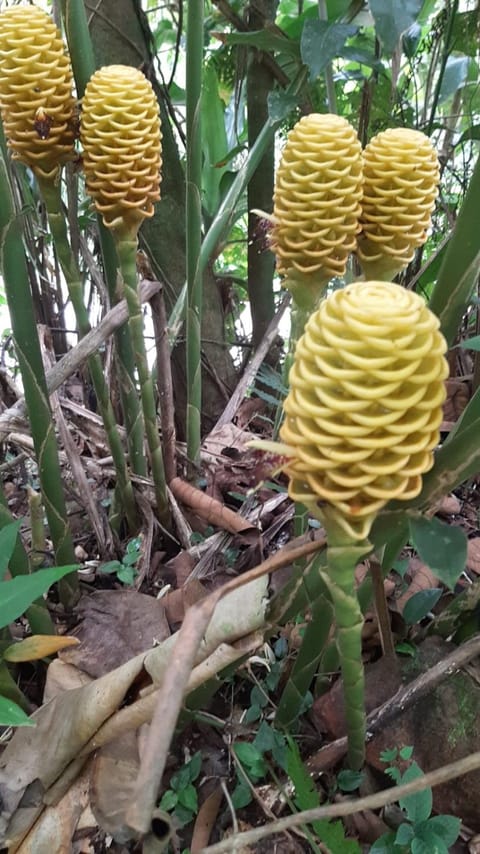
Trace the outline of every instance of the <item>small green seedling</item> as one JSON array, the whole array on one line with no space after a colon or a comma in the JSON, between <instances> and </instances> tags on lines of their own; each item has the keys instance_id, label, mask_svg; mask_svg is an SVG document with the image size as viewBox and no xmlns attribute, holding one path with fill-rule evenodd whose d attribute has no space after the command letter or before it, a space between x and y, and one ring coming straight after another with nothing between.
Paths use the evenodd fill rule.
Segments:
<instances>
[{"instance_id":1,"label":"small green seedling","mask_svg":"<svg viewBox=\"0 0 480 854\"><path fill-rule=\"evenodd\" d=\"M447 815L431 816L433 799L432 790L428 788L400 799L399 804L404 813L405 819L396 830L385 834L376 841L370 850L370 854L441 854L448 854L449 849L458 837L461 823L460 819ZM415 761L411 761L406 770L402 773L395 763L399 760L410 761L413 751L413 747L405 747L399 750L395 749L384 751L381 755L382 762L389 763L386 772L398 786L423 776L423 772Z\"/></svg>"},{"instance_id":2,"label":"small green seedling","mask_svg":"<svg viewBox=\"0 0 480 854\"><path fill-rule=\"evenodd\" d=\"M160 809L173 815L176 820L177 827L181 828L189 824L198 812L198 798L196 789L193 784L197 779L200 773L202 761L201 751L197 751L188 762L172 775L169 787L164 793L159 805Z\"/></svg>"},{"instance_id":3,"label":"small green seedling","mask_svg":"<svg viewBox=\"0 0 480 854\"><path fill-rule=\"evenodd\" d=\"M128 586L133 586L137 573L136 565L141 555L141 549L142 541L141 537L137 537L130 540L127 545L126 552L121 561L117 560L113 560L99 566L99 572L106 574L116 574L117 580Z\"/></svg>"}]
</instances>

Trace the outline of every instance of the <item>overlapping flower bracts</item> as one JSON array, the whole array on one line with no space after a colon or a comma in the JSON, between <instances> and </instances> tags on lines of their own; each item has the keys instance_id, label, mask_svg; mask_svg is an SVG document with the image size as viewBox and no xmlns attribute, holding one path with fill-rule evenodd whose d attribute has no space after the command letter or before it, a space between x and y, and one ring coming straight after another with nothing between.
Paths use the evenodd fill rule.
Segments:
<instances>
[{"instance_id":1,"label":"overlapping flower bracts","mask_svg":"<svg viewBox=\"0 0 480 854\"><path fill-rule=\"evenodd\" d=\"M84 153L84 165L87 189L108 228L115 230L118 236L134 236L144 219L153 215L154 203L160 196L161 135L157 101L151 85L142 72L130 66L112 65L100 69L92 77L86 87L82 108L81 137Z\"/></svg>"},{"instance_id":2,"label":"overlapping flower bracts","mask_svg":"<svg viewBox=\"0 0 480 854\"><path fill-rule=\"evenodd\" d=\"M73 78L69 60L65 52L60 34L51 17L38 7L30 6L11 6L0 13L0 106L5 132L13 158L20 160L44 177L54 177L61 165L74 157L76 103L72 93Z\"/></svg>"},{"instance_id":3,"label":"overlapping flower bracts","mask_svg":"<svg viewBox=\"0 0 480 854\"><path fill-rule=\"evenodd\" d=\"M362 232L358 239L358 256L366 277L392 278L412 260L415 250L425 242L436 197L438 193L439 169L437 156L430 140L421 132L404 128L386 130L374 137L364 150L364 193L362 203Z\"/></svg>"},{"instance_id":4,"label":"overlapping flower bracts","mask_svg":"<svg viewBox=\"0 0 480 854\"><path fill-rule=\"evenodd\" d=\"M314 113L301 118L288 135L276 177L271 246L276 255L278 272L289 280L302 280L315 277L315 282L325 282L334 276L343 276L348 256L356 246L356 236L359 230L360 205L362 194L362 165L361 148L356 132L346 120L336 115Z\"/></svg>"},{"instance_id":5,"label":"overlapping flower bracts","mask_svg":"<svg viewBox=\"0 0 480 854\"><path fill-rule=\"evenodd\" d=\"M292 498L305 504L320 517L324 501L334 508L336 521L348 535L356 539L366 538L375 515L391 499L409 500L420 492L422 475L433 466L433 450L438 442L448 367L445 357L446 343L439 329L439 322L420 296L397 285L378 282L358 282L330 294L311 317L298 344L290 377L290 390L284 405L286 418L281 430L282 450L288 454L285 470L290 478L289 492Z\"/></svg>"}]
</instances>

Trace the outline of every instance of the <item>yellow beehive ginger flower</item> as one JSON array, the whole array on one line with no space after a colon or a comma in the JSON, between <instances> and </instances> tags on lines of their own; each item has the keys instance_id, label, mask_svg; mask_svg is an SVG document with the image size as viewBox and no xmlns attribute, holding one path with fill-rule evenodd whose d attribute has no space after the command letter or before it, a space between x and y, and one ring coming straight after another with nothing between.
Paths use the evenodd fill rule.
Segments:
<instances>
[{"instance_id":1,"label":"yellow beehive ginger flower","mask_svg":"<svg viewBox=\"0 0 480 854\"><path fill-rule=\"evenodd\" d=\"M75 156L74 146L76 130L76 102L72 93L73 81L70 63L64 49L60 33L50 16L36 6L11 6L0 13L0 108L6 136L13 157L31 167L34 172L45 178L55 178L60 167Z\"/></svg>"},{"instance_id":2,"label":"yellow beehive ginger flower","mask_svg":"<svg viewBox=\"0 0 480 854\"><path fill-rule=\"evenodd\" d=\"M445 357L446 343L439 329L439 322L420 296L395 284L369 281L354 283L329 295L311 316L297 347L290 375L290 390L284 404L285 420L280 433L282 444L278 450L288 458L284 468L290 478L289 493L292 498L305 504L322 519L322 507L334 513L336 521L349 537L360 540L367 538L375 514L391 499L408 500L420 493L423 474L433 466L433 451L438 442L448 367Z\"/></svg>"},{"instance_id":3,"label":"yellow beehive ginger flower","mask_svg":"<svg viewBox=\"0 0 480 854\"><path fill-rule=\"evenodd\" d=\"M92 77L87 85L82 105L81 136L87 189L103 219L105 226L113 230L118 237L134 237L144 219L154 214L154 204L160 197L161 137L158 103L151 85L142 72L130 66L114 65L101 68Z\"/></svg>"},{"instance_id":4,"label":"yellow beehive ginger flower","mask_svg":"<svg viewBox=\"0 0 480 854\"><path fill-rule=\"evenodd\" d=\"M431 223L431 216L438 192L439 168L437 155L429 138L419 131L403 128L386 130L374 137L364 150L364 193L362 203L362 231L358 241L358 257L366 277L389 279L406 267L413 257L416 249L425 242Z\"/></svg>"},{"instance_id":5,"label":"yellow beehive ginger flower","mask_svg":"<svg viewBox=\"0 0 480 854\"><path fill-rule=\"evenodd\" d=\"M362 163L361 148L355 129L344 119L335 115L314 113L301 118L289 133L276 176L271 237L271 247L276 255L277 269L280 275L287 277L285 286L289 288L291 282L312 283L312 287L324 285L331 277L344 275L349 254L356 248L356 236L359 230L360 205L362 194Z\"/></svg>"}]
</instances>

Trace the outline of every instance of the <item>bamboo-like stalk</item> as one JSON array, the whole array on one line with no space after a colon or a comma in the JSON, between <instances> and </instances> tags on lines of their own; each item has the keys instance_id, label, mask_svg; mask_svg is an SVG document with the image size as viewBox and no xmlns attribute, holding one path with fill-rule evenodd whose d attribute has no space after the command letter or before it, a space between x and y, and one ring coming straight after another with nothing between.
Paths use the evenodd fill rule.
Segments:
<instances>
[{"instance_id":1,"label":"bamboo-like stalk","mask_svg":"<svg viewBox=\"0 0 480 854\"><path fill-rule=\"evenodd\" d=\"M323 517L327 533L327 569L322 575L329 588L335 612L336 626L336 640L341 666L348 741L348 758L350 767L354 770L361 769L365 758L366 715L364 698L365 692L364 670L362 658L362 637L363 618L355 589L355 566L373 549L368 541L361 542L350 540L342 530L338 528L335 522L329 522Z\"/></svg>"},{"instance_id":2,"label":"bamboo-like stalk","mask_svg":"<svg viewBox=\"0 0 480 854\"><path fill-rule=\"evenodd\" d=\"M124 294L129 312L129 329L134 348L135 358L140 386L141 400L155 492L158 518L163 527L168 530L171 526L162 449L159 435L153 382L147 359L143 330L143 321L138 288L138 280L136 267L137 239L133 235L129 237L117 237L116 243L120 266L120 273L123 280Z\"/></svg>"},{"instance_id":3,"label":"bamboo-like stalk","mask_svg":"<svg viewBox=\"0 0 480 854\"><path fill-rule=\"evenodd\" d=\"M186 331L187 385L187 404L186 421L187 453L190 463L194 465L199 462L201 435L201 411L202 389L201 364L202 277L199 261L201 245L201 232L202 224L201 201L202 148L201 141L201 92L204 36L203 31L204 0L191 0L188 4L186 54L186 121L187 143L186 176L187 292Z\"/></svg>"},{"instance_id":4,"label":"bamboo-like stalk","mask_svg":"<svg viewBox=\"0 0 480 854\"><path fill-rule=\"evenodd\" d=\"M16 352L22 377L29 420L37 459L39 478L50 531L54 547L56 563L60 566L75 563L73 544L66 508L60 464L54 426L51 415L45 378L33 309L22 236L21 222L15 210L6 166L2 155L0 162L0 199L1 263ZM78 595L78 581L75 571L58 583L61 600L65 607L72 607Z\"/></svg>"},{"instance_id":5,"label":"bamboo-like stalk","mask_svg":"<svg viewBox=\"0 0 480 854\"><path fill-rule=\"evenodd\" d=\"M144 450L144 423L135 381L135 359L128 325L125 324L114 332L116 362L120 396L126 431L130 465L133 472L145 478L147 471ZM79 97L83 97L86 84L96 69L93 48L89 33L84 0L61 0L62 12L73 72ZM110 233L103 224L100 216L97 216L98 232L105 277L111 305L118 303L118 295L116 291L116 279L118 263L114 241Z\"/></svg>"},{"instance_id":6,"label":"bamboo-like stalk","mask_svg":"<svg viewBox=\"0 0 480 854\"><path fill-rule=\"evenodd\" d=\"M62 204L60 186L57 182L38 176L38 182L46 207L50 227L58 257L61 265L76 318L77 324L81 338L91 330L88 312L84 303L81 276L77 263L70 246ZM131 532L138 530L138 519L133 488L126 463L125 455L107 385L100 355L96 353L90 356L87 363L105 430L116 473L117 482L116 486L121 505Z\"/></svg>"}]
</instances>

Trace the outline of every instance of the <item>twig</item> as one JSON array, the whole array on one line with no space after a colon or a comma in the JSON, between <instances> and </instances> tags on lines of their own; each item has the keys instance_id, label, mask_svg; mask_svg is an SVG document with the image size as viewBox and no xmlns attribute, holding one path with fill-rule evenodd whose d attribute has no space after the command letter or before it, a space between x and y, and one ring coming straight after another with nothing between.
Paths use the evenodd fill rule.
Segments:
<instances>
[{"instance_id":1,"label":"twig","mask_svg":"<svg viewBox=\"0 0 480 854\"><path fill-rule=\"evenodd\" d=\"M232 421L235 414L247 391L272 345L275 340L280 322L290 302L290 294L287 294L283 299L275 316L270 323L260 344L246 367L242 376L228 403L212 431Z\"/></svg>"},{"instance_id":2,"label":"twig","mask_svg":"<svg viewBox=\"0 0 480 854\"><path fill-rule=\"evenodd\" d=\"M324 538L305 543L300 547L283 549L240 577L234 579L188 609L171 655L150 728L141 765L131 803L126 815L126 823L135 834L148 832L166 762L171 740L182 705L184 693L201 642L217 604L226 594L304 556L315 553L326 544Z\"/></svg>"},{"instance_id":3,"label":"twig","mask_svg":"<svg viewBox=\"0 0 480 854\"><path fill-rule=\"evenodd\" d=\"M385 594L384 580L380 563L376 557L372 556L368 560L374 595L374 603L377 616L383 655L391 659L395 659L395 648Z\"/></svg>"},{"instance_id":4,"label":"twig","mask_svg":"<svg viewBox=\"0 0 480 854\"><path fill-rule=\"evenodd\" d=\"M80 366L89 356L96 351L115 330L126 322L128 315L126 301L123 300L110 310L98 326L82 338L76 346L66 353L64 357L46 374L47 387L49 394L57 390ZM7 433L18 427L18 422L24 419L26 410L23 396L14 405L0 415L0 433ZM141 285L140 295L142 302L148 301L161 289L161 283L154 281L144 281Z\"/></svg>"},{"instance_id":5,"label":"twig","mask_svg":"<svg viewBox=\"0 0 480 854\"><path fill-rule=\"evenodd\" d=\"M396 801L406 796L441 784L480 768L480 751L458 761L426 774L409 783L387 789L381 792L358 799L307 810L298 813L272 822L268 825L238 834L213 845L204 848L200 854L223 854L254 843L271 835L286 831L303 824L326 818L336 818L352 815L367 810L374 810Z\"/></svg>"}]
</instances>

